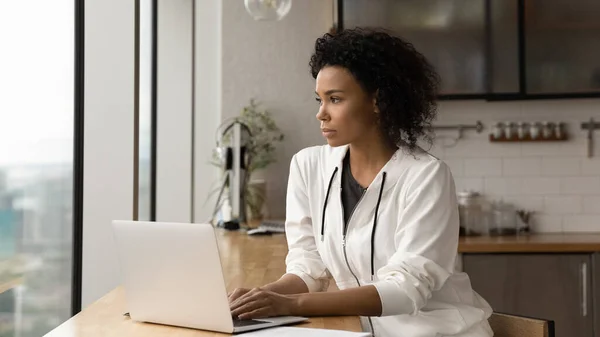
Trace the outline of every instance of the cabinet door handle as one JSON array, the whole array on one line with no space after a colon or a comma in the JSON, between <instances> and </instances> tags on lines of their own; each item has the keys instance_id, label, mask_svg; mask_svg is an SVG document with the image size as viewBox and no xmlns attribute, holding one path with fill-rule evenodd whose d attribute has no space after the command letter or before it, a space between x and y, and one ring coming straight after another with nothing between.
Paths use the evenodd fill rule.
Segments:
<instances>
[{"instance_id":1,"label":"cabinet door handle","mask_svg":"<svg viewBox=\"0 0 600 337\"><path fill-rule=\"evenodd\" d=\"M588 306L587 302L588 302L587 275L588 268L587 267L587 262L583 262L581 265L581 275L582 297L581 301L582 311L582 317L586 317L588 313Z\"/></svg>"}]
</instances>

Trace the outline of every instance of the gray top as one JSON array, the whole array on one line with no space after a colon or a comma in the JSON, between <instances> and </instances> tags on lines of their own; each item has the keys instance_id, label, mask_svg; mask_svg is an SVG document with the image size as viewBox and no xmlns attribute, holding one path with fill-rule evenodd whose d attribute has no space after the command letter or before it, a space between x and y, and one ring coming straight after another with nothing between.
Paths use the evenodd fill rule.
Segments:
<instances>
[{"instance_id":1,"label":"gray top","mask_svg":"<svg viewBox=\"0 0 600 337\"><path fill-rule=\"evenodd\" d=\"M343 161L343 166L341 179L342 189L341 196L344 213L344 229L348 222L353 211L359 201L366 190L366 188L363 188L355 179L352 174L350 166L350 151L348 150L346 155Z\"/></svg>"}]
</instances>

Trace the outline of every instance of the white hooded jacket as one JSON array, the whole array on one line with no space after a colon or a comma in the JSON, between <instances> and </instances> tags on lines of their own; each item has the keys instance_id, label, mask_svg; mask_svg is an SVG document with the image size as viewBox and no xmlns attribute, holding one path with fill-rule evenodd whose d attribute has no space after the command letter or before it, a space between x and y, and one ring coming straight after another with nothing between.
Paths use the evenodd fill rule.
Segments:
<instances>
[{"instance_id":1,"label":"white hooded jacket","mask_svg":"<svg viewBox=\"0 0 600 337\"><path fill-rule=\"evenodd\" d=\"M356 206L350 218L344 235L344 220L341 199L341 177L342 163L349 146L333 148L328 145L304 149L294 156L291 163L287 194L286 217L286 233L289 250L286 260L287 272L298 276L304 280L310 292L326 291L331 276L340 290L369 284L375 286L382 301L382 313L381 317L361 318L363 329L372 331L376 337L493 336L487 319L493 312L488 303L472 290L469 278L465 273L455 271L459 231L457 202L453 178L447 165L424 151L408 154L399 149L377 175Z\"/></svg>"}]
</instances>

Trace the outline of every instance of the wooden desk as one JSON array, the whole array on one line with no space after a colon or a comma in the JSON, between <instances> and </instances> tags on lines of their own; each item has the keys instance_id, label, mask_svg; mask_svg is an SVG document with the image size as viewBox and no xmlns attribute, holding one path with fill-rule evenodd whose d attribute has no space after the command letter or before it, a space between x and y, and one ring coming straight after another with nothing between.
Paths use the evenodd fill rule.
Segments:
<instances>
[{"instance_id":1,"label":"wooden desk","mask_svg":"<svg viewBox=\"0 0 600 337\"><path fill-rule=\"evenodd\" d=\"M285 256L287 252L287 245L284 235L262 236L248 237L245 233L237 232L228 232L219 230L217 233L226 286L229 292L237 287L255 287L278 279L285 271ZM224 336L225 334L168 326L134 322L122 315L126 310L124 290L118 287L85 309L81 312L46 335L48 337L99 337L124 336L131 337L142 336L147 337ZM358 317L319 317L311 319L306 323L295 325L301 327L335 329L351 331L361 331Z\"/></svg>"}]
</instances>

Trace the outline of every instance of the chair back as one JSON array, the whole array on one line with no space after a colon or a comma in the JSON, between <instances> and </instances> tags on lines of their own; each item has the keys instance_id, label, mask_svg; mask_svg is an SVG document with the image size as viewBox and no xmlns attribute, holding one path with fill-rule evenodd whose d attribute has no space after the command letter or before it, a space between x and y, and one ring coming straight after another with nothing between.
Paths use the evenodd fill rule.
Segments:
<instances>
[{"instance_id":1,"label":"chair back","mask_svg":"<svg viewBox=\"0 0 600 337\"><path fill-rule=\"evenodd\" d=\"M520 316L494 312L488 320L494 333L494 337L554 337L554 323L553 321Z\"/></svg>"}]
</instances>

